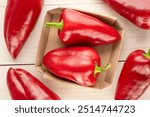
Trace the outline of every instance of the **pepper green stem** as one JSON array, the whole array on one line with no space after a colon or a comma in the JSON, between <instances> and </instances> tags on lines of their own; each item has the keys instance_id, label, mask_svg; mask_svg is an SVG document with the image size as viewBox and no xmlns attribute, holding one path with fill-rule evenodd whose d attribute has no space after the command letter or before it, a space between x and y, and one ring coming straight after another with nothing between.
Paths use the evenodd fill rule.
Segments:
<instances>
[{"instance_id":1,"label":"pepper green stem","mask_svg":"<svg viewBox=\"0 0 150 117\"><path fill-rule=\"evenodd\" d=\"M108 64L103 68L98 66L97 64L95 65L94 76L96 76L96 74L107 70L111 67L111 64L110 63Z\"/></svg>"},{"instance_id":2,"label":"pepper green stem","mask_svg":"<svg viewBox=\"0 0 150 117\"><path fill-rule=\"evenodd\" d=\"M150 48L149 51L143 55L147 58L150 59Z\"/></svg>"},{"instance_id":3,"label":"pepper green stem","mask_svg":"<svg viewBox=\"0 0 150 117\"><path fill-rule=\"evenodd\" d=\"M61 31L64 25L64 23L62 19L61 21L57 23L58 22L46 22L46 26L47 28L54 27L60 29Z\"/></svg>"}]
</instances>

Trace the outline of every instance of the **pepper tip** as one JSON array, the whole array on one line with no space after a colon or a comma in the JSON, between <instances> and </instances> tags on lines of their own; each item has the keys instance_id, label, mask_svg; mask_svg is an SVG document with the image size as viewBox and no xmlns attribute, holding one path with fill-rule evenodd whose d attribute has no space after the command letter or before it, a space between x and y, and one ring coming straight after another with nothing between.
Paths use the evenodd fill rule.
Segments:
<instances>
[{"instance_id":1,"label":"pepper tip","mask_svg":"<svg viewBox=\"0 0 150 117\"><path fill-rule=\"evenodd\" d=\"M12 53L10 53L11 57L14 59L16 59L17 55L16 55Z\"/></svg>"}]
</instances>

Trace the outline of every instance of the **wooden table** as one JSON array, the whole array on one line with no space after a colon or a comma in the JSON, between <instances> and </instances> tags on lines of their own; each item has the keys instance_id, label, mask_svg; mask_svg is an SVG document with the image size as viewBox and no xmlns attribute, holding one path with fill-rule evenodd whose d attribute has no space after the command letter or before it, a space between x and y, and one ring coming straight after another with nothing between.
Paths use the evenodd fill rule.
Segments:
<instances>
[{"instance_id":1,"label":"wooden table","mask_svg":"<svg viewBox=\"0 0 150 117\"><path fill-rule=\"evenodd\" d=\"M41 14L36 26L35 27L28 40L24 46L21 52L16 60L13 60L9 54L6 47L4 40L3 31L3 25L4 13L6 5L7 0L1 0L0 3L0 15L1 19L0 24L0 33L1 37L0 42L0 75L1 73L0 82L0 99L10 99L10 98L6 83L6 75L7 71L10 67L26 69L42 81L47 86L57 93L63 99L95 99L113 99L116 85L119 75L125 60L129 53L137 49L144 49L146 52L150 46L150 31L147 31L139 29L126 20L111 9L106 6L102 1L103 0L45 0L44 6ZM41 74L37 71L34 65L40 34L42 27L43 20L47 10L49 10L58 7L62 7L79 8L85 10L89 10L93 12L106 15L110 15L118 18L124 27L125 29L125 40L124 42L122 51L115 74L114 81L112 85L111 86L101 90L98 90L81 87L75 87L72 89L70 89L69 85L64 86L66 87L61 87L61 85L56 85L55 82L51 82L50 80L43 79ZM150 88L149 88L140 99L150 99Z\"/></svg>"}]
</instances>

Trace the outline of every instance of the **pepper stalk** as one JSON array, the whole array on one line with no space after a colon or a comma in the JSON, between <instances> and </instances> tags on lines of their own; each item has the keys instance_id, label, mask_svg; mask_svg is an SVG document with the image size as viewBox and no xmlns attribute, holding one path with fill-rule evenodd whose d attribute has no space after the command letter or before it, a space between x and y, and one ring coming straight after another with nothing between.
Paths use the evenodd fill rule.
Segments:
<instances>
[{"instance_id":1,"label":"pepper stalk","mask_svg":"<svg viewBox=\"0 0 150 117\"><path fill-rule=\"evenodd\" d=\"M94 72L94 76L96 76L96 74L101 72L106 71L110 68L111 68L111 64L110 63L108 64L103 68L104 67L100 67L96 64Z\"/></svg>"},{"instance_id":2,"label":"pepper stalk","mask_svg":"<svg viewBox=\"0 0 150 117\"><path fill-rule=\"evenodd\" d=\"M47 28L54 27L60 29L61 31L64 25L64 23L62 19L60 22L46 22L46 26Z\"/></svg>"},{"instance_id":3,"label":"pepper stalk","mask_svg":"<svg viewBox=\"0 0 150 117\"><path fill-rule=\"evenodd\" d=\"M149 51L143 55L147 58L150 59L150 48Z\"/></svg>"}]
</instances>

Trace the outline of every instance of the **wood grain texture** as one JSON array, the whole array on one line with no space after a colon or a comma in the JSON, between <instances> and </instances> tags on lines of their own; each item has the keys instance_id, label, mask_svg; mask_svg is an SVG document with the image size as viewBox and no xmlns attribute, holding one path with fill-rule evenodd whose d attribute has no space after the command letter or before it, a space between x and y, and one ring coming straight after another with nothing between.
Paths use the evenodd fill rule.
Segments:
<instances>
[{"instance_id":1,"label":"wood grain texture","mask_svg":"<svg viewBox=\"0 0 150 117\"><path fill-rule=\"evenodd\" d=\"M22 68L27 70L37 77L38 78L50 88L62 97L62 99L113 99L114 94L116 85L118 78L119 75L123 65L123 62L119 62L116 71L114 80L112 85L109 87L102 90L98 90L86 88L80 86L74 87L69 86L71 85L66 85L65 87L61 87L61 84L56 84L56 83L46 79L43 79L41 74L37 71L33 64L34 64L38 45L39 40L41 33L43 22L44 17L47 11L48 10L59 7L79 8L83 10L88 10L95 13L106 15L110 15L118 18L120 22L121 22L125 29L125 40L123 46L122 52L119 61L124 61L129 54L130 53L134 50L137 49L141 49L148 50L149 47L150 49L150 31L141 30L133 25L128 21L115 12L110 8L101 1L103 0L45 0L44 6L41 14L37 23L28 40L24 46L20 54L16 60L13 60L10 56L8 52L4 41L3 32L3 28L4 14L7 0L0 0L0 15L1 19L0 24L0 37L1 35L0 44L0 75L1 73L0 82L0 99L10 99L10 98L6 83L6 76L7 70L11 67L17 67ZM150 87L144 94L141 98L142 99L150 99Z\"/></svg>"}]
</instances>

